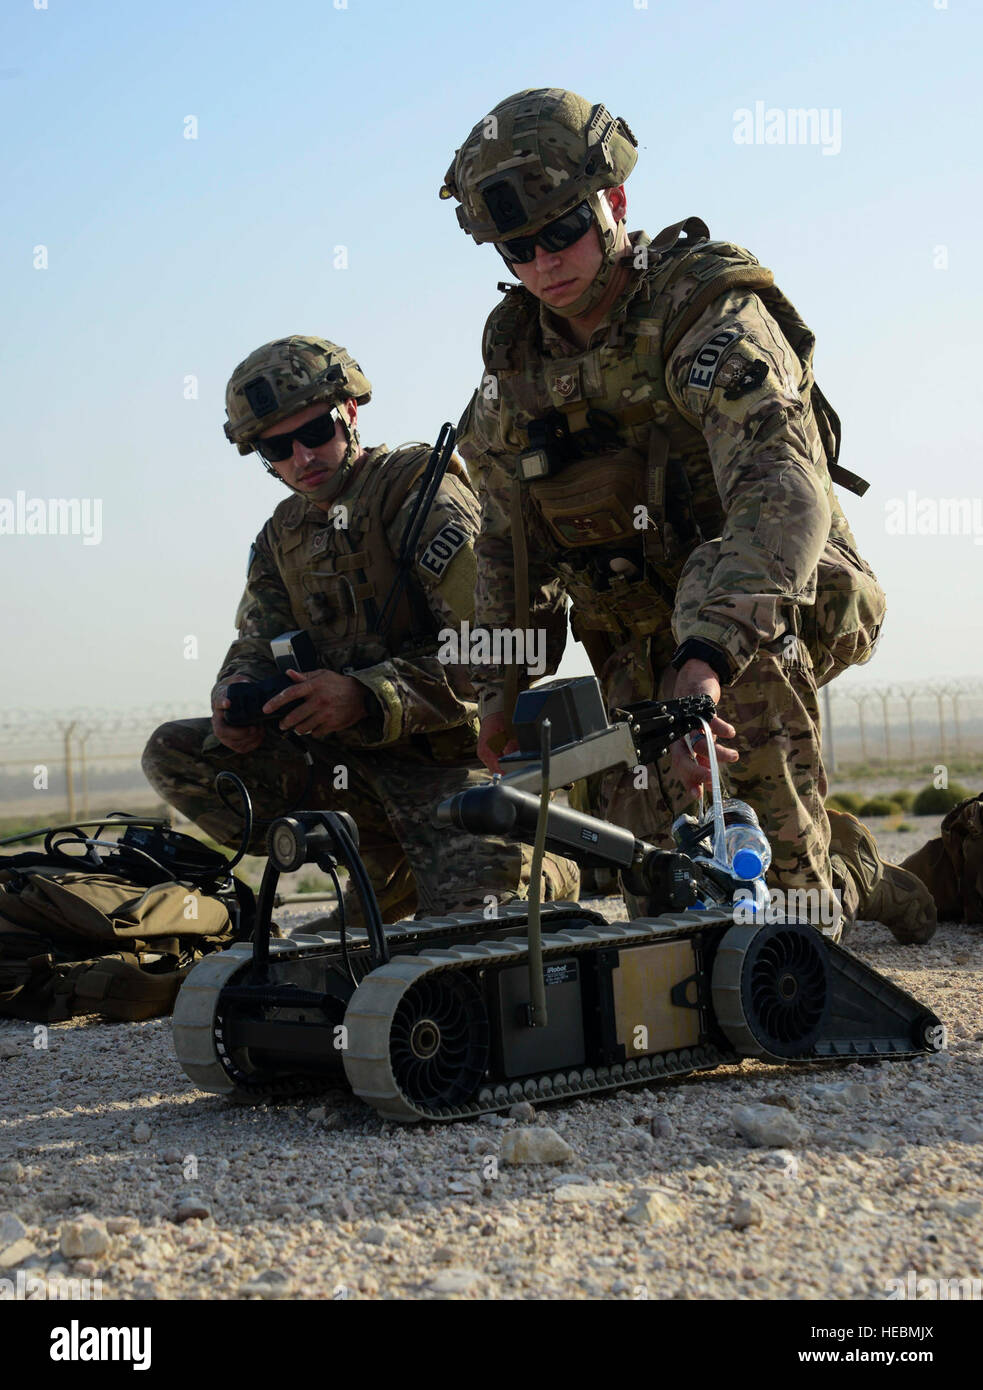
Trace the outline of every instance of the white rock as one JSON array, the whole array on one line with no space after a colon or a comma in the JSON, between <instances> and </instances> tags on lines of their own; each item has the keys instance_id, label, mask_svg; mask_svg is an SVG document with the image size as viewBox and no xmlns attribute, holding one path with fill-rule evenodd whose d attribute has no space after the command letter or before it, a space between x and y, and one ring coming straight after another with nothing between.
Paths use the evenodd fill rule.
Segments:
<instances>
[{"instance_id":1,"label":"white rock","mask_svg":"<svg viewBox=\"0 0 983 1390\"><path fill-rule=\"evenodd\" d=\"M554 1199L558 1202L601 1202L607 1199L609 1195L608 1190L598 1185L579 1183L572 1183L554 1189Z\"/></svg>"},{"instance_id":2,"label":"white rock","mask_svg":"<svg viewBox=\"0 0 983 1390\"><path fill-rule=\"evenodd\" d=\"M542 1164L567 1162L575 1159L576 1155L573 1150L555 1130L549 1127L527 1127L508 1132L503 1137L501 1152L502 1162L510 1164Z\"/></svg>"},{"instance_id":3,"label":"white rock","mask_svg":"<svg viewBox=\"0 0 983 1390\"><path fill-rule=\"evenodd\" d=\"M13 1268L36 1254L35 1246L28 1239L19 1239L0 1251L0 1268Z\"/></svg>"},{"instance_id":4,"label":"white rock","mask_svg":"<svg viewBox=\"0 0 983 1390\"><path fill-rule=\"evenodd\" d=\"M624 1214L624 1220L629 1223L639 1225L669 1226L679 1221L683 1214L673 1194L661 1189L637 1188L630 1194L633 1204Z\"/></svg>"},{"instance_id":5,"label":"white rock","mask_svg":"<svg viewBox=\"0 0 983 1390\"><path fill-rule=\"evenodd\" d=\"M132 1136L133 1141L138 1144L148 1144L152 1136L151 1127L144 1121L140 1121L133 1127Z\"/></svg>"},{"instance_id":6,"label":"white rock","mask_svg":"<svg viewBox=\"0 0 983 1390\"><path fill-rule=\"evenodd\" d=\"M480 1272L470 1267L451 1267L431 1280L428 1287L432 1292L444 1295L468 1292L481 1280L482 1276Z\"/></svg>"},{"instance_id":7,"label":"white rock","mask_svg":"<svg viewBox=\"0 0 983 1390\"><path fill-rule=\"evenodd\" d=\"M762 1156L761 1161L763 1165L777 1168L787 1173L798 1170L799 1160L791 1151L784 1149L777 1149Z\"/></svg>"},{"instance_id":8,"label":"white rock","mask_svg":"<svg viewBox=\"0 0 983 1390\"><path fill-rule=\"evenodd\" d=\"M890 1140L883 1134L876 1132L852 1132L843 1136L845 1140L868 1152L883 1152L891 1147Z\"/></svg>"},{"instance_id":9,"label":"white rock","mask_svg":"<svg viewBox=\"0 0 983 1390\"><path fill-rule=\"evenodd\" d=\"M886 1214L879 1209L865 1196L859 1196L851 1209L851 1214L861 1214L867 1216L882 1216Z\"/></svg>"},{"instance_id":10,"label":"white rock","mask_svg":"<svg viewBox=\"0 0 983 1390\"><path fill-rule=\"evenodd\" d=\"M772 1148L780 1148L802 1143L808 1137L808 1130L788 1111L779 1107L763 1105L737 1106L732 1113L732 1121L739 1133L753 1145Z\"/></svg>"},{"instance_id":11,"label":"white rock","mask_svg":"<svg viewBox=\"0 0 983 1390\"><path fill-rule=\"evenodd\" d=\"M762 1224L764 1217L764 1210L760 1201L755 1196L736 1198L728 1214L729 1223L735 1229L742 1230L754 1225Z\"/></svg>"},{"instance_id":12,"label":"white rock","mask_svg":"<svg viewBox=\"0 0 983 1390\"><path fill-rule=\"evenodd\" d=\"M97 1256L105 1253L109 1249L110 1239L106 1226L102 1221L87 1215L76 1221L66 1223L61 1229L59 1247L62 1254L70 1258Z\"/></svg>"},{"instance_id":13,"label":"white rock","mask_svg":"<svg viewBox=\"0 0 983 1390\"><path fill-rule=\"evenodd\" d=\"M22 1165L14 1160L0 1165L0 1182L18 1183L22 1181L26 1174L26 1171Z\"/></svg>"},{"instance_id":14,"label":"white rock","mask_svg":"<svg viewBox=\"0 0 983 1390\"><path fill-rule=\"evenodd\" d=\"M970 1219L978 1214L983 1203L977 1199L962 1199L954 1201L937 1199L931 1205L931 1209L942 1212L950 1217L962 1220Z\"/></svg>"},{"instance_id":15,"label":"white rock","mask_svg":"<svg viewBox=\"0 0 983 1390\"><path fill-rule=\"evenodd\" d=\"M535 1117L535 1109L531 1103L527 1101L520 1101L512 1106L509 1111L509 1117L523 1123L530 1123Z\"/></svg>"},{"instance_id":16,"label":"white rock","mask_svg":"<svg viewBox=\"0 0 983 1390\"><path fill-rule=\"evenodd\" d=\"M841 1093L844 1100L851 1104L869 1104L873 1099L871 1088L865 1084L857 1082L851 1082L844 1085Z\"/></svg>"},{"instance_id":17,"label":"white rock","mask_svg":"<svg viewBox=\"0 0 983 1390\"><path fill-rule=\"evenodd\" d=\"M0 1215L0 1247L5 1247L27 1236L27 1227L14 1213L5 1212Z\"/></svg>"},{"instance_id":18,"label":"white rock","mask_svg":"<svg viewBox=\"0 0 983 1390\"><path fill-rule=\"evenodd\" d=\"M111 1234L121 1234L133 1231L137 1228L138 1222L135 1217L127 1216L109 1217L106 1221L107 1231Z\"/></svg>"}]
</instances>

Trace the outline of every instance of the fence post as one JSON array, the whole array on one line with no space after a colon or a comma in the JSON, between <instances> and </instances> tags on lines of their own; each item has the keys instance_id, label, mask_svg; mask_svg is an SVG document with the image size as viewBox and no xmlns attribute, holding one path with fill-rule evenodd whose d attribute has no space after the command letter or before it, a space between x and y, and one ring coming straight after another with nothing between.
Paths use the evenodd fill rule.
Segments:
<instances>
[{"instance_id":1,"label":"fence post","mask_svg":"<svg viewBox=\"0 0 983 1390\"><path fill-rule=\"evenodd\" d=\"M76 721L72 720L64 730L64 747L67 796L67 813L69 822L75 820L75 806L74 775L72 762L71 737L76 725Z\"/></svg>"},{"instance_id":2,"label":"fence post","mask_svg":"<svg viewBox=\"0 0 983 1390\"><path fill-rule=\"evenodd\" d=\"M890 694L890 688L878 694L882 704L882 712L884 724L885 748L885 760L888 765L891 761L891 751L890 730L888 716L888 701Z\"/></svg>"},{"instance_id":3,"label":"fence post","mask_svg":"<svg viewBox=\"0 0 983 1390\"><path fill-rule=\"evenodd\" d=\"M914 761L916 757L912 710L912 702L914 698L914 693L910 691L905 693L902 688L903 697L905 701L907 712L910 757Z\"/></svg>"}]
</instances>

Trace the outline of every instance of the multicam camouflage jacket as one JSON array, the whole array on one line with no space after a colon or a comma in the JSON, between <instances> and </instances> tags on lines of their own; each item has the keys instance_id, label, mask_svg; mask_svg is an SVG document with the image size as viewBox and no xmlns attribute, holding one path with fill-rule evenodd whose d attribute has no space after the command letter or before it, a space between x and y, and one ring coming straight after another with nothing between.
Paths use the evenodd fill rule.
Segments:
<instances>
[{"instance_id":1,"label":"multicam camouflage jacket","mask_svg":"<svg viewBox=\"0 0 983 1390\"><path fill-rule=\"evenodd\" d=\"M840 424L812 380L813 335L753 256L734 244L705 240L705 225L693 218L652 240L633 233L629 283L584 350L574 347L540 303L522 287L510 288L487 322L483 344L485 375L462 419L458 439L481 497L481 531L477 543L476 625L505 628L514 624L513 489L520 491L532 607L556 608L558 591L572 600L571 625L595 663L619 647L642 653L637 664L648 672L667 665L677 645L695 638L722 652L733 682L762 645L792 635L821 680L869 657L883 614L883 596L871 571L861 559L831 483L830 470L859 492L863 482L834 465ZM576 461L541 481L515 483L518 460L559 416ZM502 667L474 671L482 716L502 708ZM548 670L555 671L561 649L554 638L548 650ZM647 698L644 676L633 697Z\"/></svg>"},{"instance_id":2,"label":"multicam camouflage jacket","mask_svg":"<svg viewBox=\"0 0 983 1390\"><path fill-rule=\"evenodd\" d=\"M428 735L438 757L446 742L461 752L462 740L473 747L474 694L466 666L438 661L439 629L459 630L462 620L472 618L475 568L472 545L478 526L478 504L459 460L453 458L421 532L410 575L388 631L381 638L374 629L397 571L397 558L430 453L429 446L417 445L390 451L385 445L370 451L326 512L298 494L283 501L258 535L250 555L246 587L235 618L239 634L222 663L218 684L236 672L258 679L275 673L269 640L287 630L305 628L312 636L321 667L353 675L370 692L372 711L363 721L331 737L362 747L391 746L414 735Z\"/></svg>"}]
</instances>

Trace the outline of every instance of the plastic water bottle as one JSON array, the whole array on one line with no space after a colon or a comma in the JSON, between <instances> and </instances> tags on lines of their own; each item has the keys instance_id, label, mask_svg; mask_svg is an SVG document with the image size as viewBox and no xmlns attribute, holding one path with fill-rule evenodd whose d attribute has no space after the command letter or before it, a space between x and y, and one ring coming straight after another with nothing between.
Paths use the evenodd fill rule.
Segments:
<instances>
[{"instance_id":1,"label":"plastic water bottle","mask_svg":"<svg viewBox=\"0 0 983 1390\"><path fill-rule=\"evenodd\" d=\"M727 867L734 877L746 881L750 881L762 878L770 865L772 854L770 844L761 828L756 814L752 808L742 801L735 799L725 799L721 804L724 826L724 841Z\"/></svg>"}]
</instances>

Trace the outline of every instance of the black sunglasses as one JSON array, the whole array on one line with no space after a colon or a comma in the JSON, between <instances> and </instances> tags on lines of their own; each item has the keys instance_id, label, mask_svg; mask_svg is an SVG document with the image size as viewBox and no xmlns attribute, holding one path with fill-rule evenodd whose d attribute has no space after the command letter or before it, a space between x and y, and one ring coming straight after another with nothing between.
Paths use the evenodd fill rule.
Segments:
<instances>
[{"instance_id":1,"label":"black sunglasses","mask_svg":"<svg viewBox=\"0 0 983 1390\"><path fill-rule=\"evenodd\" d=\"M272 463L283 461L291 457L295 440L307 448L314 449L330 441L336 433L336 419L333 411L329 411L323 415L315 418L295 430L254 441L256 450L265 461Z\"/></svg>"},{"instance_id":2,"label":"black sunglasses","mask_svg":"<svg viewBox=\"0 0 983 1390\"><path fill-rule=\"evenodd\" d=\"M586 200L562 216L547 224L534 235L514 238L494 243L502 256L509 263L528 264L535 259L537 244L549 252L559 252L571 246L585 234L593 222L593 213L589 202Z\"/></svg>"}]
</instances>

